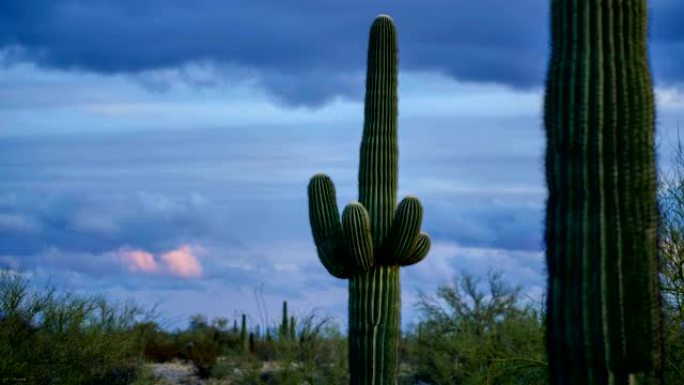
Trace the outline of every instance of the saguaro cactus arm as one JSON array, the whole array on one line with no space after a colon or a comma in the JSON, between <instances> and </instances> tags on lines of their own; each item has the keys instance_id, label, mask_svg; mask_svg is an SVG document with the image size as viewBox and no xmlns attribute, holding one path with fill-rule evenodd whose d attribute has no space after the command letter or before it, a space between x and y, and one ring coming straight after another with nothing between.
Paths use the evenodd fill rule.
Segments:
<instances>
[{"instance_id":1,"label":"saguaro cactus arm","mask_svg":"<svg viewBox=\"0 0 684 385\"><path fill-rule=\"evenodd\" d=\"M425 233L420 233L418 237L414 251L406 258L399 261L400 266L407 266L415 264L419 262L424 259L427 255L429 251L431 246L431 242L429 236Z\"/></svg>"},{"instance_id":2,"label":"saguaro cactus arm","mask_svg":"<svg viewBox=\"0 0 684 385\"><path fill-rule=\"evenodd\" d=\"M387 239L388 245L388 255L391 259L389 262L400 264L412 255L416 248L422 220L423 212L422 206L419 200L415 197L409 196L402 200L397 208L390 232Z\"/></svg>"},{"instance_id":3,"label":"saguaro cactus arm","mask_svg":"<svg viewBox=\"0 0 684 385\"><path fill-rule=\"evenodd\" d=\"M349 262L345 254L342 229L336 201L336 194L333 182L327 175L317 174L311 178L308 188L310 223L319 258L330 274L338 278L348 278L350 273Z\"/></svg>"},{"instance_id":4,"label":"saguaro cactus arm","mask_svg":"<svg viewBox=\"0 0 684 385\"><path fill-rule=\"evenodd\" d=\"M373 244L370 226L370 219L367 211L359 202L349 203L343 212L342 219L342 224L346 248L355 263L356 267L362 270L368 270L374 265Z\"/></svg>"}]
</instances>

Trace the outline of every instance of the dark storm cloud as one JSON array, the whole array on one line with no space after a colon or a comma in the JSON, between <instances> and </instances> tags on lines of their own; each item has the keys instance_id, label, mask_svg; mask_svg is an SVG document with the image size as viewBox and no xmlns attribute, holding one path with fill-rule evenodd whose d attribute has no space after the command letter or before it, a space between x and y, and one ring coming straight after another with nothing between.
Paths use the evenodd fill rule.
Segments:
<instances>
[{"instance_id":1,"label":"dark storm cloud","mask_svg":"<svg viewBox=\"0 0 684 385\"><path fill-rule=\"evenodd\" d=\"M233 0L228 2L215 0L184 1L172 0L132 1L97 1L69 0L50 2L31 0L5 0L0 5L0 46L8 49L10 60L28 60L45 67L111 73L136 73L200 62L246 68L269 90L286 102L297 104L317 104L335 95L358 97L358 90L349 88L349 77L363 71L368 27L378 13L390 13L399 25L402 69L437 70L463 80L499 82L518 87L537 86L542 81L545 64L547 3L543 0L458 2L437 0L417 3L370 2L355 0L350 2L268 1Z\"/></svg>"},{"instance_id":2,"label":"dark storm cloud","mask_svg":"<svg viewBox=\"0 0 684 385\"><path fill-rule=\"evenodd\" d=\"M152 0L143 2L134 0L67 0L47 2L36 0L4 0L0 5L0 48L7 48L9 60L28 60L50 68L82 70L103 73L139 73L162 68L175 68L190 63L200 62L245 69L275 96L285 103L317 105L336 95L358 97L360 82L350 84L348 76L363 70L367 31L372 18L379 13L390 13L399 26L402 69L441 71L459 80L500 83L515 87L533 87L542 85L548 53L548 0L507 1L487 0L472 2L435 0L420 2L351 1L341 2L218 0ZM684 52L684 28L679 20L684 13L684 3L677 0L652 1L652 48L656 78L662 82L682 83L684 69L678 64Z\"/></svg>"},{"instance_id":3,"label":"dark storm cloud","mask_svg":"<svg viewBox=\"0 0 684 385\"><path fill-rule=\"evenodd\" d=\"M656 80L656 83L662 85L673 84L681 87L684 83L684 65L682 65L684 57L684 24L682 20L684 16L684 2L677 0L660 0L651 2L651 43L652 65Z\"/></svg>"}]
</instances>

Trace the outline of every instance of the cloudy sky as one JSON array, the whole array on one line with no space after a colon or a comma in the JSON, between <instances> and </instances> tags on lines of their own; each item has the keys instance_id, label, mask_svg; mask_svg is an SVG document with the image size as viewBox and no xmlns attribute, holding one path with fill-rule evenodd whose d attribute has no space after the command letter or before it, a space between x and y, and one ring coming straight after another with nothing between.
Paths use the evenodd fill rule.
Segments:
<instances>
[{"instance_id":1,"label":"cloudy sky","mask_svg":"<svg viewBox=\"0 0 684 385\"><path fill-rule=\"evenodd\" d=\"M400 195L416 194L425 206L424 228L433 237L433 248L426 261L403 270L403 324L417 320L415 302L419 289L429 294L463 270L482 276L491 268L499 269L511 283L523 285L532 297L543 291L542 223L545 194L542 158L544 146L540 112L548 50L548 0L423 1L419 2L362 1L132 0L4 0L0 2L0 267L22 270L39 281L84 293L104 293L115 299L133 298L141 304L157 304L166 325L183 326L192 313L232 317L245 310L255 324L267 316L259 313L257 295L265 301L269 320L277 321L280 301L287 299L297 315L319 310L345 323L346 282L330 277L317 260L308 222L306 188L310 175L325 171L336 181L339 205L356 199L356 182L363 109L362 103L368 27L378 13L392 14L399 30L400 64ZM666 166L679 119L684 121L684 1L652 0L650 47L658 101L658 140L662 164Z\"/></svg>"}]
</instances>

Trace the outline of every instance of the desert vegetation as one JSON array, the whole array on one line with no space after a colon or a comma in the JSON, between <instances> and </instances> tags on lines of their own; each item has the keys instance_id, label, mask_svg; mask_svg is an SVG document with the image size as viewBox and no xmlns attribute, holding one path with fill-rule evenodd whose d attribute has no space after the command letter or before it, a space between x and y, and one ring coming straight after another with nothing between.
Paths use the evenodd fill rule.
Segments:
<instances>
[{"instance_id":1,"label":"desert vegetation","mask_svg":"<svg viewBox=\"0 0 684 385\"><path fill-rule=\"evenodd\" d=\"M666 371L666 383L684 383L684 147L679 140L672 161L673 167L668 171L663 171L660 178L659 203L661 217L659 229L660 284L661 282L665 350L664 355L664 364Z\"/></svg>"},{"instance_id":2,"label":"desert vegetation","mask_svg":"<svg viewBox=\"0 0 684 385\"><path fill-rule=\"evenodd\" d=\"M4 383L47 384L254 384L349 384L346 332L339 321L318 313L283 312L281 320L262 325L242 321L242 317L209 319L200 314L189 317L186 328L173 330L160 327L154 312L129 303L115 304L102 297L76 295L38 286L24 275L4 270L0 277L1 300L0 305L0 372ZM531 298L501 273L493 271L485 277L464 273L444 284L434 293L421 293L416 305L419 317L404 330L399 341L398 384L503 384L548 384L548 366L545 353L545 311L542 298ZM668 266L681 264L681 254L668 254L676 263L666 263L661 276L665 297L666 377L669 383L680 383L684 378L681 370L684 356L684 325L681 321L683 292L676 288L681 284L680 270ZM163 366L184 368L191 375L176 379L155 369Z\"/></svg>"},{"instance_id":3,"label":"desert vegetation","mask_svg":"<svg viewBox=\"0 0 684 385\"><path fill-rule=\"evenodd\" d=\"M143 357L141 353L142 339L136 323L146 315L141 309L131 304L112 304L102 297L86 296L60 292L52 288L36 288L31 286L29 280L21 274L4 269L0 274L0 379L1 383L54 384L130 384L141 376Z\"/></svg>"},{"instance_id":4,"label":"desert vegetation","mask_svg":"<svg viewBox=\"0 0 684 385\"><path fill-rule=\"evenodd\" d=\"M197 383L254 384L345 384L349 382L347 347L347 337L336 320L314 313L302 316L288 316L285 302L281 322L268 325L257 325L224 318L208 319L200 314L190 317L187 328L180 330L165 330L154 320L154 316L131 304L111 304L101 297L86 297L33 286L30 280L16 272L4 271L1 277L3 318L0 324L0 351L3 355L0 365L3 381L33 384L169 384L165 376L155 375L150 368L156 364L173 362L191 367ZM422 294L419 304L421 319L400 337L400 360L399 381L404 384L425 383L438 384L491 382L505 384L518 384L517 378L544 382L544 366L540 307L522 300L519 288L513 288L497 274L491 274L484 283L467 274L440 288L435 295Z\"/></svg>"}]
</instances>

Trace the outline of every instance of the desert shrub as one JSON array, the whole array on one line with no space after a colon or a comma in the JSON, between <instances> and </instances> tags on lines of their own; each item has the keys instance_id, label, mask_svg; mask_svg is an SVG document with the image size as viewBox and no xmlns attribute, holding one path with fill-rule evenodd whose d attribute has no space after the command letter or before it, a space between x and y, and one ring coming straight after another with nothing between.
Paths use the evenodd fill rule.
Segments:
<instances>
[{"instance_id":1,"label":"desert shrub","mask_svg":"<svg viewBox=\"0 0 684 385\"><path fill-rule=\"evenodd\" d=\"M68 293L59 293L53 289L36 290L31 288L28 281L19 273L3 270L0 274L0 358L0 372L3 378L27 384L118 384L129 383L136 378L142 364L139 338L130 329L141 312L136 306L129 304L117 306L110 304L100 297L80 296Z\"/></svg>"},{"instance_id":2,"label":"desert shrub","mask_svg":"<svg viewBox=\"0 0 684 385\"><path fill-rule=\"evenodd\" d=\"M201 333L196 333L192 341L187 348L187 358L191 361L198 376L203 379L209 378L217 361L219 350L218 343L205 334Z\"/></svg>"},{"instance_id":3,"label":"desert shrub","mask_svg":"<svg viewBox=\"0 0 684 385\"><path fill-rule=\"evenodd\" d=\"M543 337L542 315L539 308L521 302L521 288L511 288L497 273L489 273L484 290L481 283L471 275L465 273L461 279L456 278L453 285L444 285L439 288L436 296L421 295L419 302L422 318L412 337L412 346L408 359L415 369L412 381L422 381L431 384L451 384L478 385L483 384L520 385L545 384L547 379Z\"/></svg>"},{"instance_id":4,"label":"desert shrub","mask_svg":"<svg viewBox=\"0 0 684 385\"><path fill-rule=\"evenodd\" d=\"M662 172L660 176L661 185L658 198L661 215L659 227L660 286L661 286L665 351L664 360L666 383L684 383L684 145L678 140L672 162L673 166L669 173Z\"/></svg>"},{"instance_id":5,"label":"desert shrub","mask_svg":"<svg viewBox=\"0 0 684 385\"><path fill-rule=\"evenodd\" d=\"M215 325L210 325L206 317L200 314L191 317L187 331L176 333L175 344L180 351L179 357L190 361L193 365L195 372L200 378L205 379L210 377L222 350L221 344L223 331Z\"/></svg>"},{"instance_id":6,"label":"desert shrub","mask_svg":"<svg viewBox=\"0 0 684 385\"><path fill-rule=\"evenodd\" d=\"M666 312L664 323L665 358L664 360L666 381L663 383L672 384L680 384L684 383L684 325Z\"/></svg>"},{"instance_id":7,"label":"desert shrub","mask_svg":"<svg viewBox=\"0 0 684 385\"><path fill-rule=\"evenodd\" d=\"M184 358L183 351L177 338L174 334L162 330L156 322L146 322L135 325L134 330L141 336L143 356L147 360L153 362L167 362L175 359Z\"/></svg>"},{"instance_id":8,"label":"desert shrub","mask_svg":"<svg viewBox=\"0 0 684 385\"><path fill-rule=\"evenodd\" d=\"M348 371L347 338L341 334L338 326L328 317L318 317L314 312L303 319L298 341L295 351L295 355L302 364L300 371L307 376L310 384L345 384L349 382Z\"/></svg>"},{"instance_id":9,"label":"desert shrub","mask_svg":"<svg viewBox=\"0 0 684 385\"><path fill-rule=\"evenodd\" d=\"M279 359L280 356L285 343L285 341L279 340L273 338L269 335L266 339L255 339L253 343L252 351L252 355L259 361L273 361Z\"/></svg>"},{"instance_id":10,"label":"desert shrub","mask_svg":"<svg viewBox=\"0 0 684 385\"><path fill-rule=\"evenodd\" d=\"M342 336L337 326L327 317L320 317L313 313L298 321L298 329L294 338L274 338L255 341L255 354L236 354L219 361L214 369L213 377L225 380L232 384L249 385L288 385L311 384L340 385L348 383L346 337Z\"/></svg>"},{"instance_id":11,"label":"desert shrub","mask_svg":"<svg viewBox=\"0 0 684 385\"><path fill-rule=\"evenodd\" d=\"M239 334L232 330L227 330L227 319L217 318L211 322L203 315L197 314L190 317L189 327L185 330L167 331L162 329L154 322L138 323L134 328L138 334L142 336L142 348L145 359L154 362L168 362L178 359L190 362L198 376L205 379L210 376L219 356L232 356L244 354Z\"/></svg>"}]
</instances>

